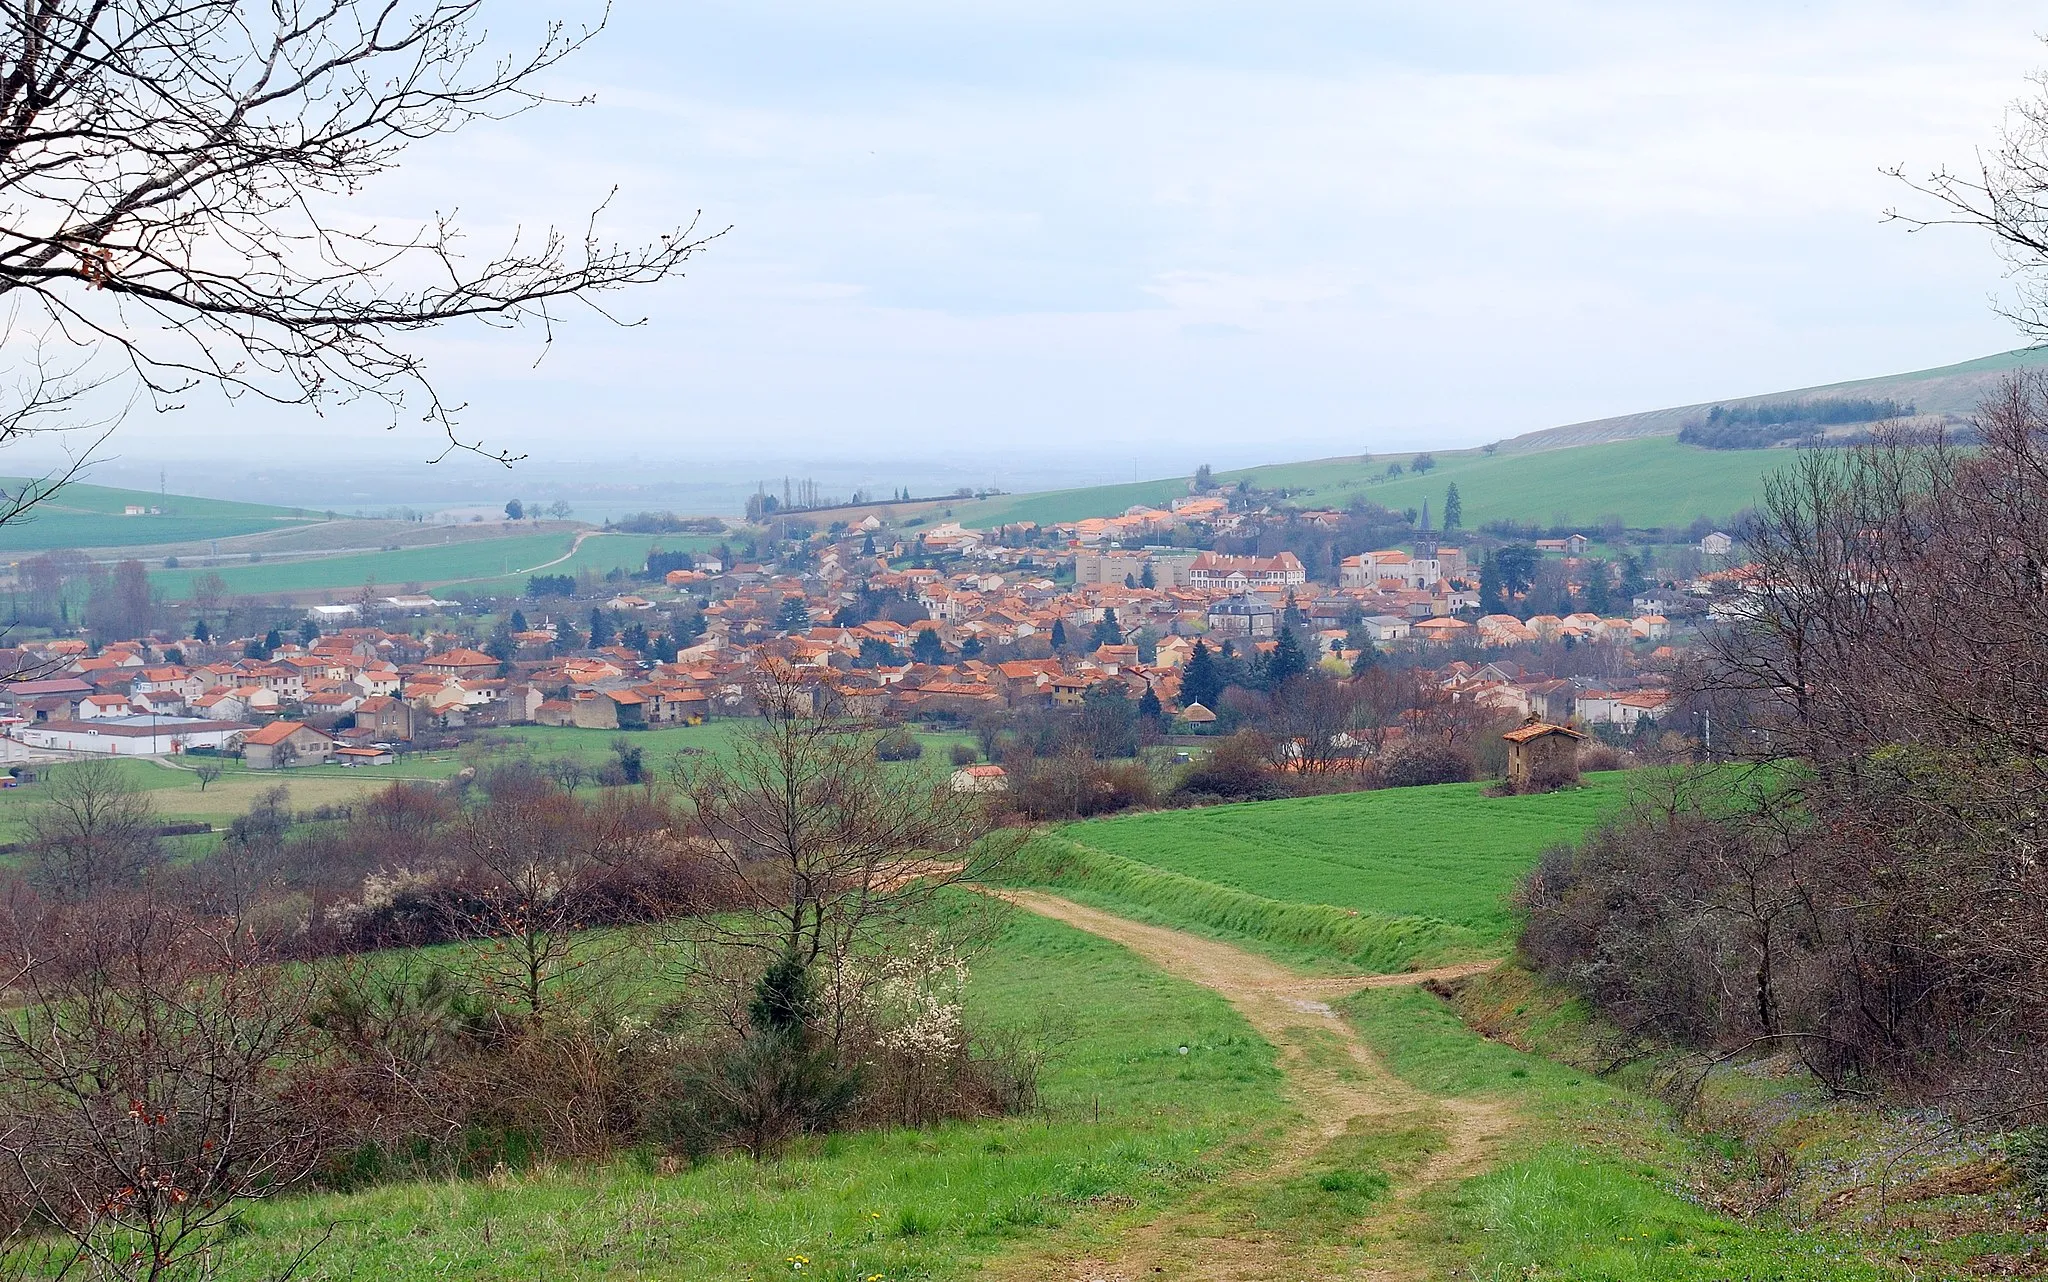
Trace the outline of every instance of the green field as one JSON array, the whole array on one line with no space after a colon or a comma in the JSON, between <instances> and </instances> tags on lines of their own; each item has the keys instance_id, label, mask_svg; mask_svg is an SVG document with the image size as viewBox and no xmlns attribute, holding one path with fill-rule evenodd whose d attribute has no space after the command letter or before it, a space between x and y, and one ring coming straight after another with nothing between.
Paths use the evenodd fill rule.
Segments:
<instances>
[{"instance_id":1,"label":"green field","mask_svg":"<svg viewBox=\"0 0 2048 1282\"><path fill-rule=\"evenodd\" d=\"M731 1157L665 1176L628 1160L578 1170L546 1166L500 1179L393 1184L353 1194L285 1200L254 1211L222 1280L257 1279L329 1230L333 1235L300 1276L308 1279L573 1278L716 1280L799 1276L840 1281L967 1278L991 1255L1056 1232L1082 1237L1168 1201L1246 1159L1284 1114L1271 1049L1217 996L1157 972L1117 946L1026 914L1001 908L1001 934L975 965L968 990L969 1013L981 1023L1025 1024L1051 1014L1074 1031L1044 1083L1045 1107L1040 1115L921 1131L834 1136L806 1143L783 1160L759 1164Z\"/></svg>"},{"instance_id":2,"label":"green field","mask_svg":"<svg viewBox=\"0 0 2048 1282\"><path fill-rule=\"evenodd\" d=\"M1391 971L1500 952L1515 929L1508 894L1544 848L1573 839L1626 803L1631 785L1627 773L1592 774L1581 789L1533 797L1485 797L1478 784L1386 790L1121 816L1068 825L1023 850L1008 877L1022 884L1042 884L1113 911L1225 938L1301 965Z\"/></svg>"},{"instance_id":3,"label":"green field","mask_svg":"<svg viewBox=\"0 0 2048 1282\"><path fill-rule=\"evenodd\" d=\"M1684 525L1701 515L1721 520L1754 503L1764 477L1795 457L1790 451L1708 450L1678 443L1674 437L1651 438L1532 452L1440 452L1433 471L1385 479L1389 461L1410 462L1406 455L1287 464L1227 474L1218 480L1248 478L1260 488L1306 489L1309 493L1290 502L1345 507L1355 494L1396 511L1430 502L1434 525L1439 529L1446 486L1458 484L1466 528L1494 519L1592 526L1613 515L1633 529Z\"/></svg>"},{"instance_id":4,"label":"green field","mask_svg":"<svg viewBox=\"0 0 2048 1282\"><path fill-rule=\"evenodd\" d=\"M1441 451L1433 471L1387 479L1389 462L1409 463L1413 455L1385 455L1366 461L1356 457L1272 465L1216 474L1221 486L1247 479L1262 489L1303 491L1287 500L1291 505L1346 507L1356 495L1396 511L1430 502L1433 525L1440 528L1443 499L1448 484L1459 486L1464 525L1469 528L1491 520L1593 525L1612 515L1633 529L1686 525L1701 514L1720 521L1755 502L1763 477L1792 458L1788 451L1713 451L1682 445L1670 436L1530 452ZM1186 479L1163 480L963 502L952 508L953 518L970 527L985 528L1019 520L1054 523L1119 514L1135 504L1160 506L1188 492Z\"/></svg>"},{"instance_id":5,"label":"green field","mask_svg":"<svg viewBox=\"0 0 2048 1282\"><path fill-rule=\"evenodd\" d=\"M622 738L641 750L646 769L661 774L679 755L724 753L735 737L756 724L749 720L723 719L696 726L626 732L520 725L481 732L477 741L455 751L407 754L389 767L304 766L274 771L247 771L236 759L220 759L224 774L202 790L189 758L175 766L144 759L116 760L113 767L134 787L147 793L165 821L203 820L220 827L244 812L261 793L281 785L289 789L294 810L351 804L396 780L441 780L469 766L484 767L496 760L524 757L540 762L563 757L596 769L615 759L612 745ZM37 803L42 784L0 791L0 841L18 841L26 812ZM926 750L919 763L934 769L947 769L947 751L955 744L972 742L966 734L917 732Z\"/></svg>"},{"instance_id":6,"label":"green field","mask_svg":"<svg viewBox=\"0 0 2048 1282\"><path fill-rule=\"evenodd\" d=\"M192 580L199 574L218 573L234 595L262 595L324 591L346 593L360 590L367 581L389 591L411 582L431 588L509 576L523 586L525 575L569 552L573 535L559 532L543 534L509 534L503 538L467 540L388 551L224 564L216 566L153 571L151 578L170 600L190 600Z\"/></svg>"},{"instance_id":7,"label":"green field","mask_svg":"<svg viewBox=\"0 0 2048 1282\"><path fill-rule=\"evenodd\" d=\"M152 493L73 483L23 517L0 528L0 556L62 548L145 546L250 534L320 519L321 514L260 504ZM132 505L162 509L159 515L123 516L124 507ZM27 482L23 477L0 478L0 486L11 493Z\"/></svg>"}]
</instances>

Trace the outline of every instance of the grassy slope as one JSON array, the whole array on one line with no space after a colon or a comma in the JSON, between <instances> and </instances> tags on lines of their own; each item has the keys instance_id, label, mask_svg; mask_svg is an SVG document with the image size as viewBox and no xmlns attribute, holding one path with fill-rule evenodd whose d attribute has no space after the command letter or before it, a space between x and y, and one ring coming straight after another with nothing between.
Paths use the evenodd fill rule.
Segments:
<instances>
[{"instance_id":1,"label":"grassy slope","mask_svg":"<svg viewBox=\"0 0 2048 1282\"><path fill-rule=\"evenodd\" d=\"M1613 514L1637 529L1689 523L1697 515L1725 518L1756 500L1763 477L1792 457L1786 451L1712 451L1681 445L1673 438L1659 437L1536 452L1447 451L1436 454L1437 468L1425 474L1386 478L1388 462L1409 463L1410 455L1319 460L1266 466L1218 474L1221 484L1248 479L1261 488L1306 491L1289 501L1303 505L1345 506L1357 494L1396 511L1429 501L1434 518L1440 518L1445 489L1454 481L1459 487L1465 526L1501 518L1549 524L1561 516L1571 523L1591 524ZM1187 492L1184 478L961 503L952 512L965 525L984 528L1011 521L1057 522L1117 514L1136 504L1161 505Z\"/></svg>"},{"instance_id":2,"label":"grassy slope","mask_svg":"<svg viewBox=\"0 0 2048 1282\"><path fill-rule=\"evenodd\" d=\"M260 504L152 493L73 483L21 520L0 528L0 555L70 547L112 547L168 543L190 539L221 538L271 529L305 520L314 513ZM162 516L122 516L125 505L163 508ZM12 492L24 483L24 477L0 478L0 486Z\"/></svg>"},{"instance_id":3,"label":"grassy slope","mask_svg":"<svg viewBox=\"0 0 2048 1282\"><path fill-rule=\"evenodd\" d=\"M1713 451L1679 444L1674 438L1661 437L1538 452L1486 455L1476 450L1437 454L1438 466L1427 474L1384 480L1388 457L1365 464L1353 459L1282 465L1229 474L1229 481L1247 477L1262 488L1308 488L1317 502L1342 508L1356 493L1396 511L1430 502L1434 523L1439 523L1447 485L1458 484L1466 527L1498 518L1549 523L1560 514L1573 523L1590 524L1617 514L1627 526L1644 528L1687 523L1702 514L1722 519L1755 501L1763 477L1793 457L1787 451Z\"/></svg>"},{"instance_id":4,"label":"grassy slope","mask_svg":"<svg viewBox=\"0 0 2048 1282\"><path fill-rule=\"evenodd\" d=\"M1041 847L1019 864L1017 879L1042 882L1116 909L1190 929L1225 935L1297 963L1320 960L1390 970L1501 948L1514 927L1506 896L1545 846L1572 839L1625 802L1630 784L1626 774L1592 775L1582 790L1525 798L1485 798L1478 784L1387 790L1124 816L1067 825L1056 836L1140 866L1140 872L1088 860L1060 862Z\"/></svg>"},{"instance_id":5,"label":"grassy slope","mask_svg":"<svg viewBox=\"0 0 2048 1282\"><path fill-rule=\"evenodd\" d=\"M540 534L518 533L496 538L375 552L154 572L151 579L172 600L189 599L194 576L209 572L219 574L233 594L246 595L318 591L353 592L369 581L389 590L413 581L430 586L509 575L522 583L525 572L565 554L571 546L572 536L566 533Z\"/></svg>"},{"instance_id":6,"label":"grassy slope","mask_svg":"<svg viewBox=\"0 0 2048 1282\"><path fill-rule=\"evenodd\" d=\"M1000 910L1003 926L994 947L976 963L968 1001L978 1020L1015 1024L1048 1013L1070 1022L1074 1037L1046 1078L1046 1115L920 1132L842 1136L806 1145L784 1160L757 1165L737 1157L666 1176L626 1161L586 1170L543 1169L487 1181L398 1184L353 1194L284 1201L254 1212L222 1282L256 1278L333 1225L334 1234L302 1277L313 1279L535 1278L732 1279L777 1275L836 1280L970 1277L983 1259L1023 1240L1056 1230L1085 1240L1121 1207L1153 1206L1218 1173L1283 1114L1271 1051L1218 997L1152 970L1116 946L1022 913Z\"/></svg>"},{"instance_id":7,"label":"grassy slope","mask_svg":"<svg viewBox=\"0 0 2048 1282\"><path fill-rule=\"evenodd\" d=\"M1450 1006L1424 991L1409 990L1362 991L1338 1005L1394 1073L1434 1095L1489 1098L1512 1108L1522 1120L1507 1161L1483 1176L1424 1198L1444 1275L1502 1279L1540 1277L1599 1279L1603 1282L1686 1282L1746 1278L1801 1282L1902 1277L1864 1257L1866 1243L1847 1233L1794 1232L1767 1222L1737 1223L1681 1196L1699 1141L1679 1130L1664 1105L1588 1074L1481 1037L1463 1024Z\"/></svg>"}]
</instances>

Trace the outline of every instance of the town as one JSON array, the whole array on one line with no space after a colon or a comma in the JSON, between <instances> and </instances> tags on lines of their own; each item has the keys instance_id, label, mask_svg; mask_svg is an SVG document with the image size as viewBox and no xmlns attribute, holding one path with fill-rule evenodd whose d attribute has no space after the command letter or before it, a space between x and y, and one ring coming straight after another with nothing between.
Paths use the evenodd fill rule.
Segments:
<instances>
[{"instance_id":1,"label":"town","mask_svg":"<svg viewBox=\"0 0 2048 1282\"><path fill-rule=\"evenodd\" d=\"M1244 685L1278 661L1346 681L1379 664L1402 668L1449 700L1504 720L1536 717L1626 740L1643 735L1674 709L1670 677L1683 637L1731 588L1728 536L1712 530L1700 539L1685 582L1651 583L1633 561L1593 557L1585 533L1522 543L1420 527L1400 546L1341 554L1341 542L1403 524L1385 510L1289 510L1197 493L1168 506L1050 526L895 528L877 514L792 538L755 530L742 553L651 553L641 576L622 585L536 574L520 600L441 601L422 593L314 605L261 636L216 636L201 617L188 634L49 636L0 655L19 678L0 687L6 755L12 763L87 753L122 755L235 754L254 770L320 764L388 766L419 743L443 744L486 727L527 724L624 731L751 715L754 678L771 664L805 687L812 705L858 719L969 725L1032 709L1075 709L1106 696L1128 706L1152 736L1228 733L1259 713L1225 698L1228 670ZM1314 577L1294 550L1239 555L1187 545L1284 542L1287 531L1311 531L1328 561ZM1346 739L1344 758L1359 762L1400 742L1401 725Z\"/></svg>"}]
</instances>

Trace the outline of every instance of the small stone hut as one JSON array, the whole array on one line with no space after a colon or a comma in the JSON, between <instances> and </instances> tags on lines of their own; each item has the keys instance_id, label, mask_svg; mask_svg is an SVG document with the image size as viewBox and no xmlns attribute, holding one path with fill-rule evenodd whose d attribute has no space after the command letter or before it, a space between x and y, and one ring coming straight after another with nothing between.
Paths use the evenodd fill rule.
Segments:
<instances>
[{"instance_id":1,"label":"small stone hut","mask_svg":"<svg viewBox=\"0 0 2048 1282\"><path fill-rule=\"evenodd\" d=\"M1578 747L1586 736L1576 729L1546 722L1531 714L1522 725L1502 736L1508 745L1506 781L1510 790L1519 793L1549 791L1579 782Z\"/></svg>"}]
</instances>

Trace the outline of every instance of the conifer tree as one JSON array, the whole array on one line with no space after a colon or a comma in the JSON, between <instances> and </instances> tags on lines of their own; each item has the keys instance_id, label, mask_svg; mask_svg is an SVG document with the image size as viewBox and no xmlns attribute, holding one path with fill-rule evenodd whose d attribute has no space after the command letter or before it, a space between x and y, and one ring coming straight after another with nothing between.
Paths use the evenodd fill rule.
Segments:
<instances>
[{"instance_id":1,"label":"conifer tree","mask_svg":"<svg viewBox=\"0 0 2048 1282\"><path fill-rule=\"evenodd\" d=\"M1215 661L1205 643L1198 640L1182 675L1181 694L1183 706L1197 702L1213 710L1221 692L1221 680Z\"/></svg>"}]
</instances>

